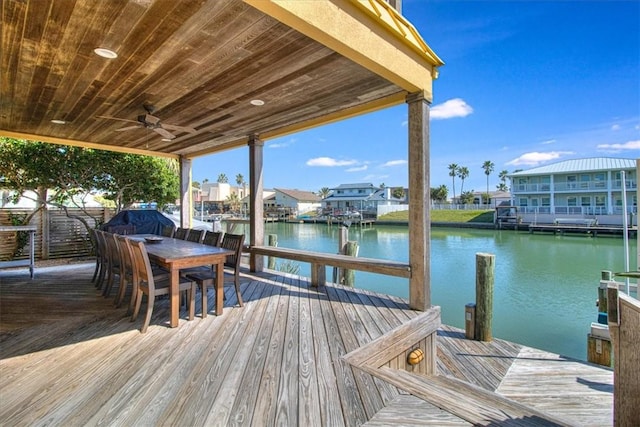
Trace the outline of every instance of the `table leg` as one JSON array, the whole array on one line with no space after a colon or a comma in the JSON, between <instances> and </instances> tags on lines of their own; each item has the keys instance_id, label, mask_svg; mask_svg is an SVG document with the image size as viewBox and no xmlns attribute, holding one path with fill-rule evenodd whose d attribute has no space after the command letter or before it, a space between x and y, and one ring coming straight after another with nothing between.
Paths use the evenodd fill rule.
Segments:
<instances>
[{"instance_id":1,"label":"table leg","mask_svg":"<svg viewBox=\"0 0 640 427\"><path fill-rule=\"evenodd\" d=\"M32 279L34 278L35 256L35 241L34 237L35 235L35 231L31 231L30 233L29 231L30 241L30 268L29 266L30 272L30 278Z\"/></svg>"},{"instance_id":2,"label":"table leg","mask_svg":"<svg viewBox=\"0 0 640 427\"><path fill-rule=\"evenodd\" d=\"M180 307L179 288L179 269L175 268L171 268L170 273L171 273L170 282L170 327L177 327L179 323L179 311Z\"/></svg>"},{"instance_id":3,"label":"table leg","mask_svg":"<svg viewBox=\"0 0 640 427\"><path fill-rule=\"evenodd\" d=\"M220 315L223 313L224 295L224 261L221 261L216 264L216 282L215 286L216 296L216 315Z\"/></svg>"}]
</instances>

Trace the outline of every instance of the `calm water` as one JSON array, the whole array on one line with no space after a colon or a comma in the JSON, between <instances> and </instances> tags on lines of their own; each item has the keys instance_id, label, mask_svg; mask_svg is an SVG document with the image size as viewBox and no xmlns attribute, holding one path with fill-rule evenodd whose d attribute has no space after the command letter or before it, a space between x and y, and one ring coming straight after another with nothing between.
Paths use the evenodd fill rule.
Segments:
<instances>
[{"instance_id":1,"label":"calm water","mask_svg":"<svg viewBox=\"0 0 640 427\"><path fill-rule=\"evenodd\" d=\"M439 228L433 228L431 244L431 274L432 304L442 306L442 323L464 328L464 305L475 300L475 254L479 252L493 253L496 257L493 328L493 336L583 360L586 360L586 342L591 322L597 320L596 299L601 270L624 271L624 250L622 237L605 236L594 238L578 235L572 236L532 235L527 232ZM359 256L390 259L408 262L408 227L396 226L376 226L371 229L350 228L349 240L358 240L360 247ZM313 224L268 223L264 234L278 234L278 246L326 252L337 252L339 227ZM408 298L408 279L356 272L356 286ZM636 270L636 239L630 239L630 269ZM300 275L309 276L309 264L300 262Z\"/></svg>"}]
</instances>

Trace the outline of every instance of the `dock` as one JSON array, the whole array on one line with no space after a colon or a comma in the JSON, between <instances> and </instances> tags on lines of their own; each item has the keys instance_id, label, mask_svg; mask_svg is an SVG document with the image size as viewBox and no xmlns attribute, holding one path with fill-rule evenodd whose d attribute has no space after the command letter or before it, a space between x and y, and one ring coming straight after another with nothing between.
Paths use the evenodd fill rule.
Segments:
<instances>
[{"instance_id":1,"label":"dock","mask_svg":"<svg viewBox=\"0 0 640 427\"><path fill-rule=\"evenodd\" d=\"M624 235L624 231L623 227L617 226L596 225L580 224L571 224L559 223L557 224L529 224L528 227L529 232L533 234L537 232L546 233L551 233L559 235L570 234L581 234L595 237L600 234L603 235ZM636 237L637 233L637 226L627 228L628 237Z\"/></svg>"},{"instance_id":2,"label":"dock","mask_svg":"<svg viewBox=\"0 0 640 427\"><path fill-rule=\"evenodd\" d=\"M141 319L133 324L126 315L126 308L114 309L113 301L98 295L91 281L94 263L39 268L35 280L22 270L0 270L0 417L6 425L267 425L333 426L338 425L472 425L469 421L426 400L420 388L413 391L396 381L386 381L350 364L344 358L423 315L409 308L405 299L332 284L314 289L306 278L268 270L259 274L242 273L243 308L237 306L233 287L227 288L224 315L200 318L201 306L196 306L196 320L186 321L186 308L182 309L179 328L168 328L168 300L157 300L148 333L140 334ZM490 342L467 341L462 330L443 325L438 330L438 369L443 381L461 381L545 413L563 423L545 423L538 419L504 419L482 425L558 425L601 426L612 425L613 370L497 339ZM209 313L215 309L214 293L210 289ZM491 408L485 411L471 415L484 418Z\"/></svg>"}]
</instances>

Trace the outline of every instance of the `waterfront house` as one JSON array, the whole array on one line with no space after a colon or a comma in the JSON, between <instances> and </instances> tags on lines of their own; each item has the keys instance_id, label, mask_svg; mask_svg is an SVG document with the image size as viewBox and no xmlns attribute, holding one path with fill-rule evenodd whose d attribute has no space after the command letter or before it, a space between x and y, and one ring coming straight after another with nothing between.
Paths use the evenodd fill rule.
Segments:
<instances>
[{"instance_id":1,"label":"waterfront house","mask_svg":"<svg viewBox=\"0 0 640 427\"><path fill-rule=\"evenodd\" d=\"M265 214L279 217L282 213L289 217L294 216L308 212L314 212L321 207L321 198L313 192L293 189L274 188L273 200L275 211L273 208L269 211L265 210Z\"/></svg>"},{"instance_id":2,"label":"waterfront house","mask_svg":"<svg viewBox=\"0 0 640 427\"><path fill-rule=\"evenodd\" d=\"M511 204L518 207L518 212L526 221L553 222L559 218L596 219L601 224L620 224L623 211L623 198L622 188L626 188L627 215L637 213L637 172L635 159L599 157L567 160L509 174L511 182Z\"/></svg>"},{"instance_id":3,"label":"waterfront house","mask_svg":"<svg viewBox=\"0 0 640 427\"><path fill-rule=\"evenodd\" d=\"M342 184L332 190L331 194L322 200L323 213L337 216L358 213L363 216L375 218L378 214L378 206L388 206L403 205L405 211L408 198L408 193L407 189L403 189L403 197L394 197L393 192L394 188L390 187L377 187L370 183L351 183L347 184Z\"/></svg>"}]
</instances>

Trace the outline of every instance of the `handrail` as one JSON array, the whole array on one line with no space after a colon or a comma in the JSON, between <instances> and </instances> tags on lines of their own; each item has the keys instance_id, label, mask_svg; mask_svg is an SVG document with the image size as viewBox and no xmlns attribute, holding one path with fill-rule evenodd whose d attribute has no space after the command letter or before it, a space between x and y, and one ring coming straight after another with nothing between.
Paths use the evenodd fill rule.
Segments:
<instances>
[{"instance_id":1,"label":"handrail","mask_svg":"<svg viewBox=\"0 0 640 427\"><path fill-rule=\"evenodd\" d=\"M356 270L405 278L411 278L411 265L395 261L370 258L355 257L346 255L317 252L285 248L266 246L253 246L248 249L253 254L288 259L296 261L307 262L312 263L312 282L314 282L314 275L326 266L331 266L339 268ZM319 282L323 281L322 273L320 273ZM312 283L315 284L325 284L323 283Z\"/></svg>"}]
</instances>

